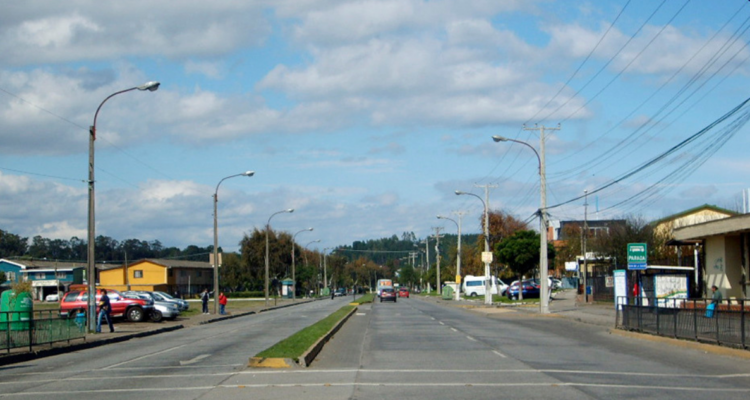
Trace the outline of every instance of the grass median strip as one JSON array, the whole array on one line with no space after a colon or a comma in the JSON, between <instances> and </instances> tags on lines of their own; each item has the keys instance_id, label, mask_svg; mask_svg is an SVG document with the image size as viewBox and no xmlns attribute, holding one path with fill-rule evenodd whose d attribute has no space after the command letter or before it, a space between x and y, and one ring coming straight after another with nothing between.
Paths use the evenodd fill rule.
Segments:
<instances>
[{"instance_id":1,"label":"grass median strip","mask_svg":"<svg viewBox=\"0 0 750 400\"><path fill-rule=\"evenodd\" d=\"M325 335L343 318L356 307L351 305L347 305L336 311L327 317L301 330L289 337L281 341L269 348L257 354L255 358L289 358L296 361L312 346L321 338Z\"/></svg>"}]
</instances>

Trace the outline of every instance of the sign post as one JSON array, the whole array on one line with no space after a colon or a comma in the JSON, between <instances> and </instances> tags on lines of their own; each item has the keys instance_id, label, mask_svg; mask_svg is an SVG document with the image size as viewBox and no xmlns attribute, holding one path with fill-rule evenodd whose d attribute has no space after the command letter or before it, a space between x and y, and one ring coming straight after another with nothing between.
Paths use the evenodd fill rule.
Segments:
<instances>
[{"instance_id":1,"label":"sign post","mask_svg":"<svg viewBox=\"0 0 750 400\"><path fill-rule=\"evenodd\" d=\"M646 270L647 266L647 243L628 243L628 270Z\"/></svg>"}]
</instances>

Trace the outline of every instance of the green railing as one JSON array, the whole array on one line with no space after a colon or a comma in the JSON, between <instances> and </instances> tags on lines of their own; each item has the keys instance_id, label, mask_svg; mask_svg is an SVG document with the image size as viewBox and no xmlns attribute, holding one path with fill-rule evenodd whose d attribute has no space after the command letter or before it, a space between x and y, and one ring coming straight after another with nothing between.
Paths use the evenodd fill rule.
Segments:
<instances>
[{"instance_id":1,"label":"green railing","mask_svg":"<svg viewBox=\"0 0 750 400\"><path fill-rule=\"evenodd\" d=\"M0 350L9 351L14 348L27 347L33 352L33 346L75 339L84 338L86 333L86 323L85 318L67 318L61 317L58 310L46 310L42 311L22 311L0 312Z\"/></svg>"}]
</instances>

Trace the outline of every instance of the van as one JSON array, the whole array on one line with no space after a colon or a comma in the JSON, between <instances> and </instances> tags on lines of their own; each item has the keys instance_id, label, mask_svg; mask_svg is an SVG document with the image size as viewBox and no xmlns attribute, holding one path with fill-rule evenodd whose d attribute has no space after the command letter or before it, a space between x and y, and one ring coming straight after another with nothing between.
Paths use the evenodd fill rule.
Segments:
<instances>
[{"instance_id":1,"label":"van","mask_svg":"<svg viewBox=\"0 0 750 400\"><path fill-rule=\"evenodd\" d=\"M470 297L483 296L485 295L485 276L476 276L468 275L463 279L462 286L462 290L465 295ZM507 284L499 280L495 276L491 276L491 286L490 288L491 294L495 294L500 295L504 294L507 288Z\"/></svg>"}]
</instances>

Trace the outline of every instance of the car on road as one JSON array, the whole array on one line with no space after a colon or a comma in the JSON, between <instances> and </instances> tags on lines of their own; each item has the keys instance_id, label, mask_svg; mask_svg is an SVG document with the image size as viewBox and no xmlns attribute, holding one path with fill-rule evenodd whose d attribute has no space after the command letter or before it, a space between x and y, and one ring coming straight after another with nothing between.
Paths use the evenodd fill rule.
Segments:
<instances>
[{"instance_id":1,"label":"car on road","mask_svg":"<svg viewBox=\"0 0 750 400\"><path fill-rule=\"evenodd\" d=\"M122 292L123 296L131 298L141 298L152 301L154 305L154 308L148 317L154 322L159 322L163 319L173 320L177 318L180 314L179 306L175 302L161 301L153 292L147 291L127 291Z\"/></svg>"},{"instance_id":2,"label":"car on road","mask_svg":"<svg viewBox=\"0 0 750 400\"><path fill-rule=\"evenodd\" d=\"M133 322L140 322L148 319L154 307L153 302L145 299L132 299L124 296L116 290L108 289L106 294L109 298L112 309L111 316L117 318L121 317ZM88 310L88 290L73 290L64 294L60 302L60 315L64 317L73 318L78 310ZM101 289L96 289L96 302L100 301L102 294Z\"/></svg>"},{"instance_id":3,"label":"car on road","mask_svg":"<svg viewBox=\"0 0 750 400\"><path fill-rule=\"evenodd\" d=\"M397 295L394 289L389 287L386 287L381 289L380 300L381 304L384 301L392 301L395 303L397 300Z\"/></svg>"},{"instance_id":4,"label":"car on road","mask_svg":"<svg viewBox=\"0 0 750 400\"><path fill-rule=\"evenodd\" d=\"M517 280L511 284L506 291L507 297L511 299L517 299L519 296L519 288L520 286L523 298L530 298L539 297L540 291L540 285L534 280L525 280L520 284Z\"/></svg>"},{"instance_id":5,"label":"car on road","mask_svg":"<svg viewBox=\"0 0 750 400\"><path fill-rule=\"evenodd\" d=\"M346 289L344 288L338 288L334 293L335 297L342 297L346 295Z\"/></svg>"},{"instance_id":6,"label":"car on road","mask_svg":"<svg viewBox=\"0 0 750 400\"><path fill-rule=\"evenodd\" d=\"M409 298L409 295L410 293L408 288L403 287L399 289L398 293L398 297L402 297Z\"/></svg>"}]
</instances>

